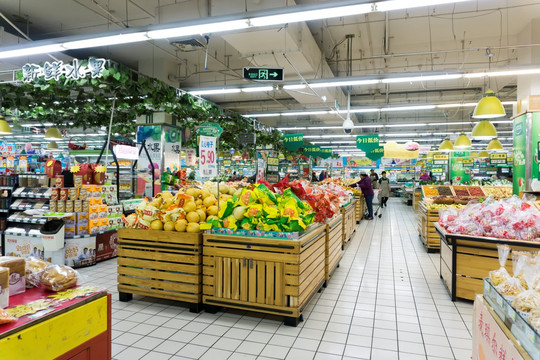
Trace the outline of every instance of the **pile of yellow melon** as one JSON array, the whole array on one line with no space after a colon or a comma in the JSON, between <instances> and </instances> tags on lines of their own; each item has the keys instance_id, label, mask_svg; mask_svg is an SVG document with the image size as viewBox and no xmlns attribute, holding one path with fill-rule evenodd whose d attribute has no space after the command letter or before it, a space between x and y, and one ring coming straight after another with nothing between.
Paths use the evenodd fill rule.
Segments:
<instances>
[{"instance_id":1,"label":"pile of yellow melon","mask_svg":"<svg viewBox=\"0 0 540 360\"><path fill-rule=\"evenodd\" d=\"M145 198L137 208L135 213L123 218L126 228L133 228L172 231L195 233L200 232L200 225L208 220L217 219L218 209L218 200L220 206L225 204L233 195L242 190L223 184L219 184L219 193L217 186L201 187L203 188L193 187L182 189L174 195L170 192L164 192L156 195L154 199Z\"/></svg>"}]
</instances>

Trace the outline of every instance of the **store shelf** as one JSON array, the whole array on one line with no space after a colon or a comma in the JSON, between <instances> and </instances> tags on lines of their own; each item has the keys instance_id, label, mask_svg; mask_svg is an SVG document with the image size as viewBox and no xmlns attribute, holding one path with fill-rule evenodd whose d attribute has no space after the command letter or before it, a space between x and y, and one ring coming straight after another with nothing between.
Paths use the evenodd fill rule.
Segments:
<instances>
[{"instance_id":1,"label":"store shelf","mask_svg":"<svg viewBox=\"0 0 540 360\"><path fill-rule=\"evenodd\" d=\"M27 217L29 218L21 217L11 216L6 219L10 222L17 223L37 224L44 224L47 220L46 218L38 217Z\"/></svg>"},{"instance_id":2,"label":"store shelf","mask_svg":"<svg viewBox=\"0 0 540 360\"><path fill-rule=\"evenodd\" d=\"M13 205L9 208L12 210L22 211L26 210L35 209L35 204L31 205L19 206L13 206ZM48 206L43 206L39 208L36 209L47 210L50 208ZM2 212L1 209L0 212Z\"/></svg>"},{"instance_id":3,"label":"store shelf","mask_svg":"<svg viewBox=\"0 0 540 360\"><path fill-rule=\"evenodd\" d=\"M13 190L14 188L14 186L0 186L0 190Z\"/></svg>"},{"instance_id":4,"label":"store shelf","mask_svg":"<svg viewBox=\"0 0 540 360\"><path fill-rule=\"evenodd\" d=\"M0 213L9 213L10 210L8 209L0 209Z\"/></svg>"},{"instance_id":5,"label":"store shelf","mask_svg":"<svg viewBox=\"0 0 540 360\"><path fill-rule=\"evenodd\" d=\"M33 191L37 188L26 187L24 188L18 188L12 195L13 197L18 198L22 198L43 199L50 199L51 195L51 189L49 188L39 188L39 192L35 192Z\"/></svg>"}]
</instances>

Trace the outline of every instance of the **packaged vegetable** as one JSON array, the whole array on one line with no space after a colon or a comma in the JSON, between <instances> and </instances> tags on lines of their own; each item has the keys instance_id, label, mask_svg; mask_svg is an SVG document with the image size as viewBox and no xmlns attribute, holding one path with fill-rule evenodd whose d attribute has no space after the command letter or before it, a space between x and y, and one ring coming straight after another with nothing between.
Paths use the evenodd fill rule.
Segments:
<instances>
[{"instance_id":1,"label":"packaged vegetable","mask_svg":"<svg viewBox=\"0 0 540 360\"><path fill-rule=\"evenodd\" d=\"M510 278L510 275L506 269L505 266L508 256L510 252L510 247L506 245L498 245L498 256L500 267L498 270L494 270L489 272L489 278L491 283L496 286Z\"/></svg>"}]
</instances>

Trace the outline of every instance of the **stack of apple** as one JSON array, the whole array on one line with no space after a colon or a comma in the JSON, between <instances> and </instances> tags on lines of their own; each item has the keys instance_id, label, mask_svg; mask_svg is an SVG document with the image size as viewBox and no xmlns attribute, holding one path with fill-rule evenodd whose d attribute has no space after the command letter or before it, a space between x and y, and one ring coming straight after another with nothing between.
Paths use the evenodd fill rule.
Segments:
<instances>
[{"instance_id":1,"label":"stack of apple","mask_svg":"<svg viewBox=\"0 0 540 360\"><path fill-rule=\"evenodd\" d=\"M195 233L200 232L200 224L210 220L217 219L218 209L218 200L220 205L224 205L236 192L242 190L226 185L219 184L219 194L216 186L202 187L191 187L179 190L174 196L171 192L163 192L157 195L152 199L145 198L137 208L135 213L123 218L126 227L130 228L173 231Z\"/></svg>"}]
</instances>

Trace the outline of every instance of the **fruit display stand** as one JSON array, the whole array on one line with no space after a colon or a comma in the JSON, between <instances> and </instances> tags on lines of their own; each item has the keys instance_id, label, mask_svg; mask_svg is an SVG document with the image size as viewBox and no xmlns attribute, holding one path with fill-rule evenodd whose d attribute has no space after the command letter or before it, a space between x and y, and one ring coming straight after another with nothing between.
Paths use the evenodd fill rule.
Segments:
<instances>
[{"instance_id":1,"label":"fruit display stand","mask_svg":"<svg viewBox=\"0 0 540 360\"><path fill-rule=\"evenodd\" d=\"M302 317L302 312L315 293L322 287L325 280L325 257L326 225L313 224L302 233L276 233L281 236L298 235L290 239L264 237L266 232L258 232L259 236L240 236L245 233L240 231L231 234L213 233L214 231L228 229L214 229L203 235L203 300L205 311L215 312L219 306L284 316L286 325L297 326Z\"/></svg>"},{"instance_id":2,"label":"fruit display stand","mask_svg":"<svg viewBox=\"0 0 540 360\"><path fill-rule=\"evenodd\" d=\"M421 200L422 194L421 190L417 188L415 188L413 195L413 208L414 210L418 210L418 205Z\"/></svg>"},{"instance_id":3,"label":"fruit display stand","mask_svg":"<svg viewBox=\"0 0 540 360\"><path fill-rule=\"evenodd\" d=\"M339 264L342 257L343 233L344 220L343 215L339 214L326 223L326 232L325 255L325 280L328 281Z\"/></svg>"},{"instance_id":4,"label":"fruit display stand","mask_svg":"<svg viewBox=\"0 0 540 360\"><path fill-rule=\"evenodd\" d=\"M343 217L342 236L342 249L351 239L353 234L356 230L356 204L357 202L354 198L350 203L346 205L341 208L341 213Z\"/></svg>"},{"instance_id":5,"label":"fruit display stand","mask_svg":"<svg viewBox=\"0 0 540 360\"><path fill-rule=\"evenodd\" d=\"M364 216L365 210L365 203L364 196L361 194L355 194L354 196L356 200L355 208L356 218L356 223L360 223Z\"/></svg>"},{"instance_id":6,"label":"fruit display stand","mask_svg":"<svg viewBox=\"0 0 540 360\"><path fill-rule=\"evenodd\" d=\"M50 294L60 295L62 293L52 293L47 291L42 287L27 289L26 292L10 297L10 305L7 310L20 308L25 315L20 316L16 322L0 325L0 354L2 359L83 360L111 360L111 296L104 290L97 289L89 294L72 299L67 297L59 302L55 301L49 307L45 306L38 312L27 310L37 302L48 301Z\"/></svg>"},{"instance_id":7,"label":"fruit display stand","mask_svg":"<svg viewBox=\"0 0 540 360\"><path fill-rule=\"evenodd\" d=\"M437 222L439 219L439 209L429 209L427 204L421 201L418 205L417 216L419 236L429 252L441 249L440 248L440 238L434 226L434 222Z\"/></svg>"},{"instance_id":8,"label":"fruit display stand","mask_svg":"<svg viewBox=\"0 0 540 360\"><path fill-rule=\"evenodd\" d=\"M131 229L119 229L118 234L118 288L120 301L128 301L132 299L132 295L136 294L190 303L190 312L199 312L201 308L202 233L193 233L153 230Z\"/></svg>"},{"instance_id":9,"label":"fruit display stand","mask_svg":"<svg viewBox=\"0 0 540 360\"><path fill-rule=\"evenodd\" d=\"M540 250L540 243L536 242L517 240L509 240L486 237L477 237L473 236L447 233L439 224L435 224L435 228L439 235L441 247L440 252L440 275L451 296L452 302L458 298L471 300L475 299L476 294L482 293L483 287L483 279L488 276L490 270L500 268L497 245L504 244L509 246L512 251L520 250L525 251L536 251ZM510 256L505 265L508 271L512 273L512 261Z\"/></svg>"}]
</instances>

